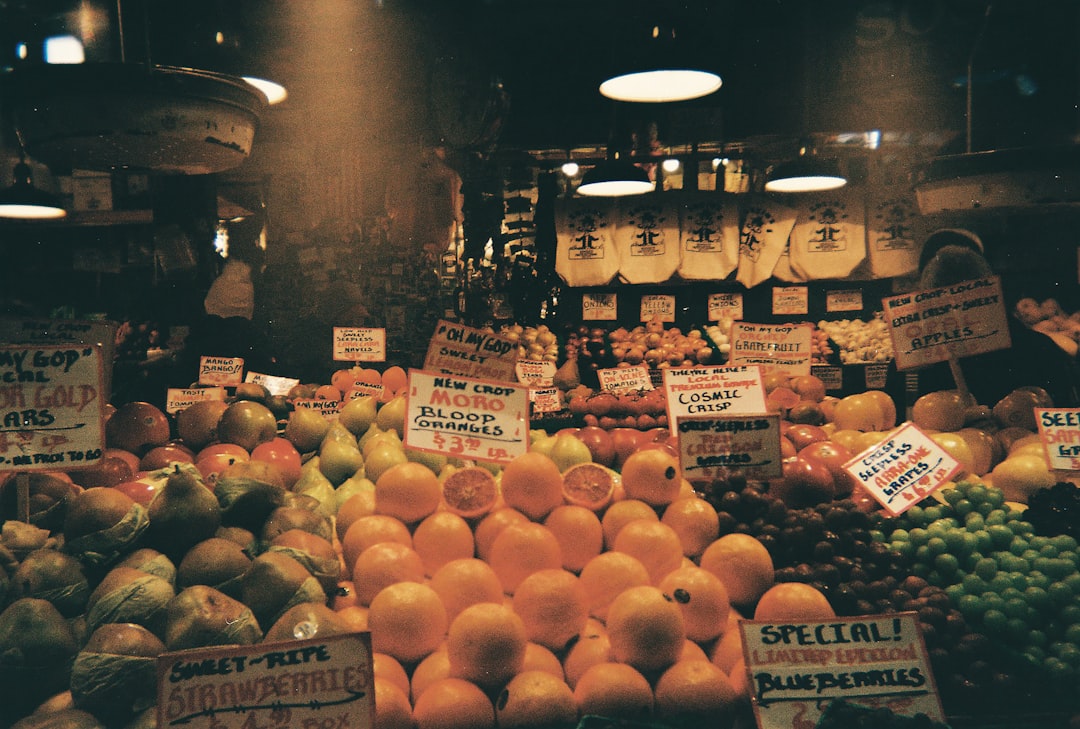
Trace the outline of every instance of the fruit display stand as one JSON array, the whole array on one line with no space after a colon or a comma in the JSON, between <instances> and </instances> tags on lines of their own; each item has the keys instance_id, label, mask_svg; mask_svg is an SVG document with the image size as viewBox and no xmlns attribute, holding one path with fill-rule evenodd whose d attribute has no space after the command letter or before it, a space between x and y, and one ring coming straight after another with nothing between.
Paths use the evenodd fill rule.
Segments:
<instances>
[{"instance_id":1,"label":"fruit display stand","mask_svg":"<svg viewBox=\"0 0 1080 729\"><path fill-rule=\"evenodd\" d=\"M1077 557L1078 489L1049 472L1032 416L1041 396L1028 388L978 423L968 421L971 404L948 393L915 401L911 417L963 465L963 474L900 516L888 516L839 465L888 436L899 421L892 399L862 392L828 400L823 383L770 380L768 403L781 418L785 473L765 481L730 475L694 485L681 477L677 440L663 429L579 427L534 432L527 452L502 463L475 462L410 447L405 427L408 379L399 367L296 386L280 418L270 409L268 393L253 387L167 415L148 403L127 403L106 414L104 458L92 469L35 473L28 483L29 521L21 520L13 476L0 487L3 527L0 533L0 724L21 729L49 726L138 729L156 725L154 659L163 652L368 631L372 639L376 726L412 727L753 726L753 677L747 673L739 620L798 621L906 614L918 622L946 719L952 727L1068 727L1075 720L1080 651L1080 575ZM814 402L825 418L819 426L786 418L803 401ZM334 419L300 405L316 394L340 398ZM916 720L897 708L875 708L875 727ZM383 394L346 394L359 381ZM232 714L217 716L227 726L241 726Z\"/></svg>"}]
</instances>

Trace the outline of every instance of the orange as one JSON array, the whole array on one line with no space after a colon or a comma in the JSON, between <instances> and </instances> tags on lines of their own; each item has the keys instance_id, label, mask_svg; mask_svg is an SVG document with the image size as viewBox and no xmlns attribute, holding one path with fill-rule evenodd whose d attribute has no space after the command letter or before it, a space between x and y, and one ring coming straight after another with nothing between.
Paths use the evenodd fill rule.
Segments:
<instances>
[{"instance_id":1,"label":"orange","mask_svg":"<svg viewBox=\"0 0 1080 729\"><path fill-rule=\"evenodd\" d=\"M744 659L744 653L740 630L737 623L729 620L729 624L719 639L710 647L709 657L712 662L730 675L737 662ZM731 615L735 615L735 611L732 611Z\"/></svg>"},{"instance_id":2,"label":"orange","mask_svg":"<svg viewBox=\"0 0 1080 729\"><path fill-rule=\"evenodd\" d=\"M396 542L381 542L365 549L358 557L352 567L352 578L359 604L370 607L372 600L384 588L395 583L406 581L420 583L424 581L424 567L420 556L411 548Z\"/></svg>"},{"instance_id":3,"label":"orange","mask_svg":"<svg viewBox=\"0 0 1080 729\"><path fill-rule=\"evenodd\" d=\"M346 565L350 570L361 553L369 547L382 542L396 542L412 548L412 537L407 527L398 519L384 515L371 515L358 518L349 526L341 540L342 556Z\"/></svg>"},{"instance_id":4,"label":"orange","mask_svg":"<svg viewBox=\"0 0 1080 729\"><path fill-rule=\"evenodd\" d=\"M381 383L385 389L395 393L408 384L408 374L402 367L394 365L385 369L381 374Z\"/></svg>"},{"instance_id":5,"label":"orange","mask_svg":"<svg viewBox=\"0 0 1080 729\"><path fill-rule=\"evenodd\" d=\"M561 548L553 533L541 524L526 521L509 525L500 532L492 544L488 562L498 577L506 594L512 595L517 587L525 577L542 569L562 568L562 559Z\"/></svg>"},{"instance_id":6,"label":"orange","mask_svg":"<svg viewBox=\"0 0 1080 729\"><path fill-rule=\"evenodd\" d=\"M396 683L376 675L373 681L375 711L373 729L413 729L414 725L412 710L409 700L407 691L403 691Z\"/></svg>"},{"instance_id":7,"label":"orange","mask_svg":"<svg viewBox=\"0 0 1080 729\"><path fill-rule=\"evenodd\" d=\"M602 523L596 513L582 506L565 504L554 509L544 520L543 524L555 535L561 549L564 568L578 574L588 561L602 552L604 541Z\"/></svg>"},{"instance_id":8,"label":"orange","mask_svg":"<svg viewBox=\"0 0 1080 729\"><path fill-rule=\"evenodd\" d=\"M580 716L593 715L634 720L646 720L652 716L654 701L652 687L641 673L626 663L604 662L592 666L583 673L573 690Z\"/></svg>"},{"instance_id":9,"label":"orange","mask_svg":"<svg viewBox=\"0 0 1080 729\"><path fill-rule=\"evenodd\" d=\"M651 519L659 522L659 518L654 508L643 501L636 499L627 498L611 504L605 512L601 520L604 534L605 544L608 549L612 548L617 534L627 523L639 519Z\"/></svg>"},{"instance_id":10,"label":"orange","mask_svg":"<svg viewBox=\"0 0 1080 729\"><path fill-rule=\"evenodd\" d=\"M466 607L478 602L500 602L503 598L502 586L496 574L487 563L474 558L452 560L441 566L431 577L429 584L440 597L451 621Z\"/></svg>"},{"instance_id":11,"label":"orange","mask_svg":"<svg viewBox=\"0 0 1080 729\"><path fill-rule=\"evenodd\" d=\"M563 484L562 489L565 502L587 508L595 512L601 511L611 503L619 474L597 463L586 462L573 465L562 474Z\"/></svg>"},{"instance_id":12,"label":"orange","mask_svg":"<svg viewBox=\"0 0 1080 729\"><path fill-rule=\"evenodd\" d=\"M681 566L684 558L681 544L675 531L669 526L657 520L639 519L628 523L619 531L612 546L614 551L625 553L637 558L645 567L648 572L652 584L658 584L665 575Z\"/></svg>"},{"instance_id":13,"label":"orange","mask_svg":"<svg viewBox=\"0 0 1080 729\"><path fill-rule=\"evenodd\" d=\"M681 567L667 574L658 585L665 595L671 598L682 612L687 636L692 641L704 642L716 638L725 630L730 610L730 604L726 589L719 579L712 573L697 566Z\"/></svg>"},{"instance_id":14,"label":"orange","mask_svg":"<svg viewBox=\"0 0 1080 729\"><path fill-rule=\"evenodd\" d=\"M748 706L751 699L751 689L750 678L747 672L745 662L742 658L736 661L731 670L727 673L732 686L736 694L736 700Z\"/></svg>"},{"instance_id":15,"label":"orange","mask_svg":"<svg viewBox=\"0 0 1080 729\"><path fill-rule=\"evenodd\" d=\"M563 669L568 684L571 688L575 688L577 682L587 669L596 664L610 661L610 641L606 630L602 624L594 619L590 620L566 653L563 662Z\"/></svg>"},{"instance_id":16,"label":"orange","mask_svg":"<svg viewBox=\"0 0 1080 729\"><path fill-rule=\"evenodd\" d=\"M958 431L964 426L966 410L969 404L957 390L944 390L927 393L919 397L913 404L911 420L919 427L926 430L941 431Z\"/></svg>"},{"instance_id":17,"label":"orange","mask_svg":"<svg viewBox=\"0 0 1080 729\"><path fill-rule=\"evenodd\" d=\"M477 556L481 559L487 561L490 556L491 547L495 539L505 527L512 523L522 523L530 520L518 510L508 507L502 507L494 510L483 518L476 526L474 533Z\"/></svg>"},{"instance_id":18,"label":"orange","mask_svg":"<svg viewBox=\"0 0 1080 729\"><path fill-rule=\"evenodd\" d=\"M467 519L477 519L487 514L494 508L500 497L498 483L494 475L488 469L478 466L466 466L452 470L441 479L442 501L448 511Z\"/></svg>"},{"instance_id":19,"label":"orange","mask_svg":"<svg viewBox=\"0 0 1080 729\"><path fill-rule=\"evenodd\" d=\"M728 725L738 703L736 691L728 677L720 668L706 660L677 661L661 675L654 688L655 710L657 719L682 723L691 721L704 722L714 725Z\"/></svg>"},{"instance_id":20,"label":"orange","mask_svg":"<svg viewBox=\"0 0 1080 729\"><path fill-rule=\"evenodd\" d=\"M652 586L640 586L626 589L614 599L609 607L606 626L611 644L611 654L614 660L630 664L644 673L658 671L666 668L677 660L681 653L686 636L684 620L678 607L666 597L659 588Z\"/></svg>"},{"instance_id":21,"label":"orange","mask_svg":"<svg viewBox=\"0 0 1080 729\"><path fill-rule=\"evenodd\" d=\"M340 401L342 398L342 391L333 385L331 384L325 384L317 387L314 396L316 400Z\"/></svg>"},{"instance_id":22,"label":"orange","mask_svg":"<svg viewBox=\"0 0 1080 729\"><path fill-rule=\"evenodd\" d=\"M387 653L404 664L415 663L437 648L443 640L447 630L447 619L445 610L437 594L427 585L411 582L399 582L384 588L372 600L369 608L368 619L373 651Z\"/></svg>"},{"instance_id":23,"label":"orange","mask_svg":"<svg viewBox=\"0 0 1080 729\"><path fill-rule=\"evenodd\" d=\"M393 516L409 525L418 522L435 511L440 502L442 491L438 478L430 469L419 463L407 461L390 467L381 474L375 482L375 500L377 513Z\"/></svg>"},{"instance_id":24,"label":"orange","mask_svg":"<svg viewBox=\"0 0 1080 729\"><path fill-rule=\"evenodd\" d=\"M682 482L678 460L668 452L659 448L649 448L635 451L628 456L621 468L621 481L627 499L637 499L655 507L667 505L677 498Z\"/></svg>"},{"instance_id":25,"label":"orange","mask_svg":"<svg viewBox=\"0 0 1080 729\"><path fill-rule=\"evenodd\" d=\"M450 625L446 641L451 676L472 681L485 688L498 688L522 669L528 640L525 626L521 618L505 605L494 603L477 603L462 610Z\"/></svg>"},{"instance_id":26,"label":"orange","mask_svg":"<svg viewBox=\"0 0 1080 729\"><path fill-rule=\"evenodd\" d=\"M413 713L417 729L485 729L495 726L495 715L492 703L485 693L475 684L456 678L446 678L435 681L415 701Z\"/></svg>"},{"instance_id":27,"label":"orange","mask_svg":"<svg viewBox=\"0 0 1080 729\"><path fill-rule=\"evenodd\" d=\"M417 664L412 673L410 684L410 694L414 704L419 697L431 684L441 679L450 678L449 658L444 644L431 653Z\"/></svg>"},{"instance_id":28,"label":"orange","mask_svg":"<svg viewBox=\"0 0 1080 729\"><path fill-rule=\"evenodd\" d=\"M524 578L514 592L512 606L525 625L528 639L554 651L562 651L570 640L579 633L584 626L588 617L587 596L576 575L563 569L541 569Z\"/></svg>"},{"instance_id":29,"label":"orange","mask_svg":"<svg viewBox=\"0 0 1080 729\"><path fill-rule=\"evenodd\" d=\"M545 671L564 681L565 676L561 662L554 652L540 644L531 641L526 644L525 654L522 671L531 671L536 670Z\"/></svg>"},{"instance_id":30,"label":"orange","mask_svg":"<svg viewBox=\"0 0 1080 729\"><path fill-rule=\"evenodd\" d=\"M695 660L709 660L708 656L704 649L696 642L688 638L684 642L682 650L679 655L678 661Z\"/></svg>"},{"instance_id":31,"label":"orange","mask_svg":"<svg viewBox=\"0 0 1080 729\"><path fill-rule=\"evenodd\" d=\"M500 482L503 499L507 506L517 509L531 519L541 520L556 507L563 503L563 478L558 466L550 457L535 451L528 451L516 457L503 467Z\"/></svg>"},{"instance_id":32,"label":"orange","mask_svg":"<svg viewBox=\"0 0 1080 729\"><path fill-rule=\"evenodd\" d=\"M374 678L387 680L396 685L408 696L410 685L408 674L397 659L384 653L372 653Z\"/></svg>"},{"instance_id":33,"label":"orange","mask_svg":"<svg viewBox=\"0 0 1080 729\"><path fill-rule=\"evenodd\" d=\"M666 507L660 521L672 528L678 537L683 548L683 554L688 557L696 557L702 554L707 546L719 537L719 518L715 508L707 501L694 495L677 499Z\"/></svg>"},{"instance_id":34,"label":"orange","mask_svg":"<svg viewBox=\"0 0 1080 729\"><path fill-rule=\"evenodd\" d=\"M372 489L357 492L347 498L339 507L335 515L335 527L338 539L343 539L349 527L354 522L361 517L375 515L374 491Z\"/></svg>"},{"instance_id":35,"label":"orange","mask_svg":"<svg viewBox=\"0 0 1080 729\"><path fill-rule=\"evenodd\" d=\"M364 632L369 630L368 615L369 611L367 607L356 605L351 605L341 608L334 609L339 617L349 628L352 632Z\"/></svg>"},{"instance_id":36,"label":"orange","mask_svg":"<svg viewBox=\"0 0 1080 729\"><path fill-rule=\"evenodd\" d=\"M579 576L579 581L585 592L590 615L602 621L606 619L608 608L612 600L626 588L650 584L649 572L635 556L621 552L609 551L596 556L585 565Z\"/></svg>"},{"instance_id":37,"label":"orange","mask_svg":"<svg viewBox=\"0 0 1080 729\"><path fill-rule=\"evenodd\" d=\"M767 549L751 535L732 533L721 537L706 548L699 559L700 566L716 575L726 588L732 605L741 607L752 606L773 583L775 575L772 559Z\"/></svg>"},{"instance_id":38,"label":"orange","mask_svg":"<svg viewBox=\"0 0 1080 729\"><path fill-rule=\"evenodd\" d=\"M465 559L474 557L475 547L473 533L469 525L461 516L448 512L436 512L423 519L413 532L413 547L423 561L425 575L430 576L443 565L455 559Z\"/></svg>"},{"instance_id":39,"label":"orange","mask_svg":"<svg viewBox=\"0 0 1080 729\"><path fill-rule=\"evenodd\" d=\"M543 671L523 671L512 678L495 699L496 720L500 729L514 729L538 727L565 727L574 726L578 719L577 704L572 690L563 679Z\"/></svg>"},{"instance_id":40,"label":"orange","mask_svg":"<svg viewBox=\"0 0 1080 729\"><path fill-rule=\"evenodd\" d=\"M804 583L788 582L774 585L762 595L756 606L754 613L754 620L808 620L825 619L835 617L835 612L824 594L812 586Z\"/></svg>"}]
</instances>

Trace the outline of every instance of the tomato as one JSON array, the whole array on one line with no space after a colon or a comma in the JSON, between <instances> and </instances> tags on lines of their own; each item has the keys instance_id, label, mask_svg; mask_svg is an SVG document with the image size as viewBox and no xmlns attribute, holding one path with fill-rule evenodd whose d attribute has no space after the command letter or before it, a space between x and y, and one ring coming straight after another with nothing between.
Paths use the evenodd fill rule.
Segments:
<instances>
[{"instance_id":1,"label":"tomato","mask_svg":"<svg viewBox=\"0 0 1080 729\"><path fill-rule=\"evenodd\" d=\"M175 462L188 463L194 463L196 459L193 450L179 443L170 443L165 445L155 447L150 450L140 459L137 471L154 471Z\"/></svg>"},{"instance_id":2,"label":"tomato","mask_svg":"<svg viewBox=\"0 0 1080 729\"><path fill-rule=\"evenodd\" d=\"M615 456L614 463L614 468L620 468L622 464L630 454L634 452L643 441L648 437L644 432L634 428L615 427L610 429Z\"/></svg>"},{"instance_id":3,"label":"tomato","mask_svg":"<svg viewBox=\"0 0 1080 729\"><path fill-rule=\"evenodd\" d=\"M167 480L167 476L152 476L148 475L137 479L115 484L113 488L126 494L136 502L147 507Z\"/></svg>"},{"instance_id":4,"label":"tomato","mask_svg":"<svg viewBox=\"0 0 1080 729\"><path fill-rule=\"evenodd\" d=\"M234 462L249 461L250 455L242 446L227 443L218 443L206 447L199 451L196 457L195 466L211 486L218 473Z\"/></svg>"},{"instance_id":5,"label":"tomato","mask_svg":"<svg viewBox=\"0 0 1080 729\"><path fill-rule=\"evenodd\" d=\"M262 461L278 467L284 476L288 487L295 483L300 477L302 463L300 453L290 441L281 437L277 437L269 441L260 444L253 449L250 456L252 461Z\"/></svg>"},{"instance_id":6,"label":"tomato","mask_svg":"<svg viewBox=\"0 0 1080 729\"><path fill-rule=\"evenodd\" d=\"M74 470L70 474L73 481L84 488L88 488L100 486L112 486L135 478L135 474L125 459L114 457L104 457L91 467Z\"/></svg>"}]
</instances>

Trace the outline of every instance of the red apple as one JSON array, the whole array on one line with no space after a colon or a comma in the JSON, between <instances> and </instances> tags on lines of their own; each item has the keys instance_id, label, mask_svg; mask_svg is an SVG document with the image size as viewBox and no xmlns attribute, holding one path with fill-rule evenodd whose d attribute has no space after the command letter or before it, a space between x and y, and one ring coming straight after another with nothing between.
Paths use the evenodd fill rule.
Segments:
<instances>
[{"instance_id":1,"label":"red apple","mask_svg":"<svg viewBox=\"0 0 1080 729\"><path fill-rule=\"evenodd\" d=\"M84 488L103 486L111 486L136 478L134 473L127 461L119 457L104 457L91 467L71 471L70 474L73 481Z\"/></svg>"},{"instance_id":2,"label":"red apple","mask_svg":"<svg viewBox=\"0 0 1080 729\"><path fill-rule=\"evenodd\" d=\"M594 462L609 467L614 464L616 455L615 451L614 440L610 432L597 426L584 426L577 429L573 434L583 442L589 448Z\"/></svg>"},{"instance_id":3,"label":"red apple","mask_svg":"<svg viewBox=\"0 0 1080 729\"><path fill-rule=\"evenodd\" d=\"M174 442L152 448L140 459L138 471L153 471L165 467L174 462L189 463L195 463L195 453L188 447L180 443Z\"/></svg>"},{"instance_id":4,"label":"red apple","mask_svg":"<svg viewBox=\"0 0 1080 729\"><path fill-rule=\"evenodd\" d=\"M812 443L828 440L829 437L827 432L819 426L807 424L795 424L786 430L786 435L800 452L806 447Z\"/></svg>"},{"instance_id":5,"label":"red apple","mask_svg":"<svg viewBox=\"0 0 1080 729\"><path fill-rule=\"evenodd\" d=\"M781 453L781 457L785 459L796 456L798 451L792 441L786 436L781 436L780 439Z\"/></svg>"},{"instance_id":6,"label":"red apple","mask_svg":"<svg viewBox=\"0 0 1080 729\"><path fill-rule=\"evenodd\" d=\"M609 430L615 455L613 468L619 469L626 458L638 448L647 437L645 433L635 428L614 427Z\"/></svg>"},{"instance_id":7,"label":"red apple","mask_svg":"<svg viewBox=\"0 0 1080 729\"><path fill-rule=\"evenodd\" d=\"M799 456L804 459L817 461L823 464L833 476L836 494L836 498L845 498L851 495L857 481L843 466L854 454L848 449L841 445L830 440L811 443L799 452Z\"/></svg>"},{"instance_id":8,"label":"red apple","mask_svg":"<svg viewBox=\"0 0 1080 729\"><path fill-rule=\"evenodd\" d=\"M769 493L775 495L791 508L804 508L833 500L835 495L835 483L832 475L822 463L797 455L783 460L783 476L770 482Z\"/></svg>"}]
</instances>

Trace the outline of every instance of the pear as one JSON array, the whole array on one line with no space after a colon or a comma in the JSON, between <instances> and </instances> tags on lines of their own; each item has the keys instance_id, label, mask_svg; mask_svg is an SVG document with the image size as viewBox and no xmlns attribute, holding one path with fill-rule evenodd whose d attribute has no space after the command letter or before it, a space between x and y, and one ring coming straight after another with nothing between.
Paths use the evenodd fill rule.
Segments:
<instances>
[{"instance_id":1,"label":"pear","mask_svg":"<svg viewBox=\"0 0 1080 729\"><path fill-rule=\"evenodd\" d=\"M75 707L92 712L96 716L107 720L110 725L120 725L154 704L156 699L156 658L165 651L165 646L158 637L141 626L125 623L109 623L95 630L74 660L71 676L71 691Z\"/></svg>"},{"instance_id":2,"label":"pear","mask_svg":"<svg viewBox=\"0 0 1080 729\"><path fill-rule=\"evenodd\" d=\"M326 602L326 595L318 580L297 560L283 551L268 551L253 559L251 567L241 580L241 601L250 607L260 624L271 625L290 607L303 602Z\"/></svg>"},{"instance_id":3,"label":"pear","mask_svg":"<svg viewBox=\"0 0 1080 729\"><path fill-rule=\"evenodd\" d=\"M406 395L402 394L393 397L379 408L375 423L384 430L395 430L399 438L404 438L404 429L407 405Z\"/></svg>"},{"instance_id":4,"label":"pear","mask_svg":"<svg viewBox=\"0 0 1080 729\"><path fill-rule=\"evenodd\" d=\"M347 444L353 447L358 447L357 441L357 437L341 423L335 420L331 422L319 447L320 453L327 442L339 442Z\"/></svg>"},{"instance_id":5,"label":"pear","mask_svg":"<svg viewBox=\"0 0 1080 729\"><path fill-rule=\"evenodd\" d=\"M300 478L294 485L291 493L296 496L303 496L311 500L313 506L312 511L327 519L331 518L336 512L335 486L320 470L304 471Z\"/></svg>"},{"instance_id":6,"label":"pear","mask_svg":"<svg viewBox=\"0 0 1080 729\"><path fill-rule=\"evenodd\" d=\"M190 547L215 535L222 518L221 509L218 499L204 483L197 469L185 469L178 463L148 507L150 523L147 533L149 546L159 550L175 561L182 557Z\"/></svg>"},{"instance_id":7,"label":"pear","mask_svg":"<svg viewBox=\"0 0 1080 729\"><path fill-rule=\"evenodd\" d=\"M71 618L83 612L90 593L89 582L80 562L74 557L54 549L44 548L30 552L20 563L12 575L12 583L15 597L37 597L49 600L66 617Z\"/></svg>"},{"instance_id":8,"label":"pear","mask_svg":"<svg viewBox=\"0 0 1080 729\"><path fill-rule=\"evenodd\" d=\"M406 458L410 461L419 463L426 466L437 475L441 472L448 462L447 456L443 454L430 452L406 447L405 452Z\"/></svg>"},{"instance_id":9,"label":"pear","mask_svg":"<svg viewBox=\"0 0 1080 729\"><path fill-rule=\"evenodd\" d=\"M572 389L580 385L581 381L580 372L577 359L573 357L569 357L556 371L553 376L552 385L564 391Z\"/></svg>"},{"instance_id":10,"label":"pear","mask_svg":"<svg viewBox=\"0 0 1080 729\"><path fill-rule=\"evenodd\" d=\"M363 455L355 443L328 438L324 440L320 448L319 459L319 470L333 486L337 486L356 473L363 465Z\"/></svg>"},{"instance_id":11,"label":"pear","mask_svg":"<svg viewBox=\"0 0 1080 729\"><path fill-rule=\"evenodd\" d=\"M300 529L329 540L333 538L333 528L329 519L315 511L294 505L280 507L272 512L264 524L260 537L263 543L269 543L277 536L291 529Z\"/></svg>"},{"instance_id":12,"label":"pear","mask_svg":"<svg viewBox=\"0 0 1080 729\"><path fill-rule=\"evenodd\" d=\"M166 608L165 644L170 652L192 648L225 645L251 645L261 641L262 631L252 612L247 606L216 589L205 585L194 585L183 590L170 601Z\"/></svg>"},{"instance_id":13,"label":"pear","mask_svg":"<svg viewBox=\"0 0 1080 729\"><path fill-rule=\"evenodd\" d=\"M355 628L328 606L321 603L309 602L295 605L284 613L278 619L267 631L263 643L285 642L302 639L321 638L355 632Z\"/></svg>"},{"instance_id":14,"label":"pear","mask_svg":"<svg viewBox=\"0 0 1080 729\"><path fill-rule=\"evenodd\" d=\"M376 397L371 395L363 395L350 400L343 405L338 416L338 421L356 437L361 437L375 421L378 409Z\"/></svg>"},{"instance_id":15,"label":"pear","mask_svg":"<svg viewBox=\"0 0 1080 729\"><path fill-rule=\"evenodd\" d=\"M300 453L312 452L316 450L329 429L330 423L320 412L305 408L300 408L292 411L289 415L284 431L284 437L292 443Z\"/></svg>"},{"instance_id":16,"label":"pear","mask_svg":"<svg viewBox=\"0 0 1080 729\"><path fill-rule=\"evenodd\" d=\"M14 601L0 613L0 717L12 718L26 715L44 700L68 687L71 663L78 650L77 639L70 625L53 604L41 598L25 597Z\"/></svg>"}]
</instances>

